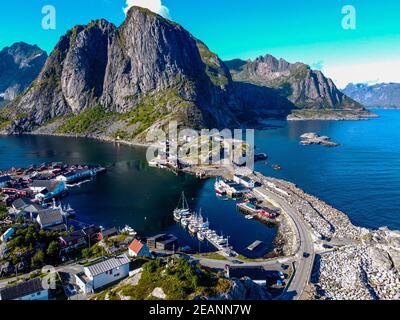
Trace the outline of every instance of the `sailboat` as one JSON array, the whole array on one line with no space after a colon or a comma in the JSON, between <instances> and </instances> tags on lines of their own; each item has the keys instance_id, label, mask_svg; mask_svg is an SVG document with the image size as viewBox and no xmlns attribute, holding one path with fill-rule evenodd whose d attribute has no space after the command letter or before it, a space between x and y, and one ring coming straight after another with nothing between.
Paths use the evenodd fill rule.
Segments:
<instances>
[{"instance_id":1,"label":"sailboat","mask_svg":"<svg viewBox=\"0 0 400 320\"><path fill-rule=\"evenodd\" d=\"M178 207L174 210L173 214L175 219L178 221L179 221L183 218L187 218L191 216L187 200L186 199L184 192L182 192L182 194L178 204Z\"/></svg>"}]
</instances>

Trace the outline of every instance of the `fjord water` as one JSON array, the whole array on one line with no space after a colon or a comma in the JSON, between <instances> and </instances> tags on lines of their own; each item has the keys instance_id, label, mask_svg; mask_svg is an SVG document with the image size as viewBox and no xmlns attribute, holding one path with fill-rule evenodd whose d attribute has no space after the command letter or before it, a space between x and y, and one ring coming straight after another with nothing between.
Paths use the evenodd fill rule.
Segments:
<instances>
[{"instance_id":1,"label":"fjord water","mask_svg":"<svg viewBox=\"0 0 400 320\"><path fill-rule=\"evenodd\" d=\"M0 169L26 166L51 161L62 161L69 164L98 163L108 167L108 173L98 177L92 182L70 190L70 196L64 201L76 209L80 221L99 224L108 227L114 226L121 227L128 224L145 236L168 232L177 235L183 245L187 244L194 249L199 249L199 242L188 235L172 218L172 211L178 203L181 192L185 190L191 207L197 211L202 208L203 216L209 218L212 228L231 237L230 242L238 252L251 257L259 257L271 250L276 231L256 221L249 221L236 211L234 201L223 201L215 196L212 180L202 181L188 175L177 176L167 171L148 167L145 157L145 149L87 139L37 136L0 137ZM275 130L256 131L257 152L265 152L270 156L269 165L258 163L255 168L264 174L279 177L295 183L300 187L346 213L356 225L374 228L385 226L400 230L400 111L392 110L374 111L382 117L367 121L315 121L293 122L275 121L271 124L283 126ZM299 136L307 131L329 136L335 141L343 145L338 148L327 148L320 146L299 146ZM263 241L265 246L253 254L245 248L257 239ZM270 166L274 162L283 166L283 171L273 171ZM212 249L205 243L200 244L200 251Z\"/></svg>"},{"instance_id":2,"label":"fjord water","mask_svg":"<svg viewBox=\"0 0 400 320\"><path fill-rule=\"evenodd\" d=\"M172 216L173 209L177 207L182 191L184 190L191 208L198 212L201 207L204 218L209 218L212 228L230 238L230 242L238 252L250 257L260 257L273 249L273 241L276 235L276 228L270 228L256 221L246 220L243 215L236 211L235 202L222 200L216 197L213 187L213 181L201 181L192 176L184 174L177 176L169 171L148 167L145 148L108 143L90 139L37 136L11 136L9 137L0 137L0 169L7 169L13 167L26 167L32 164L54 161L61 161L68 164L93 164L98 163L108 168L107 174L98 176L91 182L70 189L68 197L63 200L63 204L69 203L78 213L77 220L86 223L94 223L107 227L123 227L127 224L136 229L141 236L150 236L162 233L172 233L178 237L181 245L189 245L193 250L214 251L213 247L205 242L200 243L197 239L189 236L188 232L175 222ZM253 253L245 249L256 240L264 241L264 246Z\"/></svg>"},{"instance_id":3,"label":"fjord water","mask_svg":"<svg viewBox=\"0 0 400 320\"><path fill-rule=\"evenodd\" d=\"M268 153L271 163L280 163L284 169L278 172L265 165L260 163L255 166L257 170L266 174L282 178L297 184L302 189L318 197L347 214L354 224L365 227L374 228L385 226L399 230L400 226L400 110L371 110L381 118L364 121L315 121L293 122L274 122L274 124L283 125L281 129L256 132L256 139L257 150ZM299 136L308 132L313 132L331 137L333 141L343 145L338 148L328 148L321 146L299 146Z\"/></svg>"}]
</instances>

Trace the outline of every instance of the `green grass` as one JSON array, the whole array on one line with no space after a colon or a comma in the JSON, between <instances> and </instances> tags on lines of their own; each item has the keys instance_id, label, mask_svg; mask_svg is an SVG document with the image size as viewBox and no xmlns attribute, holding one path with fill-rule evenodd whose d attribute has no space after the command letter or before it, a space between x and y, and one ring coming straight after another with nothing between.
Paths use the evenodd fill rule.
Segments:
<instances>
[{"instance_id":1,"label":"green grass","mask_svg":"<svg viewBox=\"0 0 400 320\"><path fill-rule=\"evenodd\" d=\"M97 107L87 109L78 115L70 117L63 125L58 128L57 133L64 134L76 134L91 133L95 132L100 129L99 126L103 120L115 116L115 114L111 113L107 113L102 106L95 106Z\"/></svg>"},{"instance_id":2,"label":"green grass","mask_svg":"<svg viewBox=\"0 0 400 320\"><path fill-rule=\"evenodd\" d=\"M202 254L198 254L194 255L196 257L208 259L224 261L227 261L227 259L223 256L217 253L206 253Z\"/></svg>"},{"instance_id":3,"label":"green grass","mask_svg":"<svg viewBox=\"0 0 400 320\"><path fill-rule=\"evenodd\" d=\"M228 280L216 277L216 275L198 266L192 267L189 262L183 259L178 259L172 264L167 264L161 260L154 260L147 263L143 266L143 272L140 280L137 286L126 285L119 289L122 296L130 297L133 300L145 300L152 299L151 294L155 288L162 288L168 300L188 300L200 295L213 295L227 291L230 287L230 283Z\"/></svg>"}]
</instances>

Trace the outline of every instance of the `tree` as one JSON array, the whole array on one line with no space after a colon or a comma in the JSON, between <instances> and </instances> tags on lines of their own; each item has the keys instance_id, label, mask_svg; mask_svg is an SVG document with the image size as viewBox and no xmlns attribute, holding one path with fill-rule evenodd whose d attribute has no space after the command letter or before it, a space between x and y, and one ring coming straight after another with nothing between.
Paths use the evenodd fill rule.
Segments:
<instances>
[{"instance_id":1,"label":"tree","mask_svg":"<svg viewBox=\"0 0 400 320\"><path fill-rule=\"evenodd\" d=\"M43 250L41 249L39 249L36 254L32 257L31 261L32 265L32 267L36 268L40 267L44 264L45 258L45 254Z\"/></svg>"},{"instance_id":2,"label":"tree","mask_svg":"<svg viewBox=\"0 0 400 320\"><path fill-rule=\"evenodd\" d=\"M59 253L59 245L57 241L52 241L49 245L46 252L49 257L56 258Z\"/></svg>"}]
</instances>

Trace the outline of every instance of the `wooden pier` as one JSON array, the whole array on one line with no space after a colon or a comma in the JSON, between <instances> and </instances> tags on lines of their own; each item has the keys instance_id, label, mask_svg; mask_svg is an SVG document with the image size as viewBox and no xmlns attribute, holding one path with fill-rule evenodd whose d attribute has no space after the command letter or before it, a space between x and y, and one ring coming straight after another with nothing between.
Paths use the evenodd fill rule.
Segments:
<instances>
[{"instance_id":1,"label":"wooden pier","mask_svg":"<svg viewBox=\"0 0 400 320\"><path fill-rule=\"evenodd\" d=\"M263 244L263 242L258 240L256 241L246 248L249 249L247 250L253 251L261 245Z\"/></svg>"}]
</instances>

